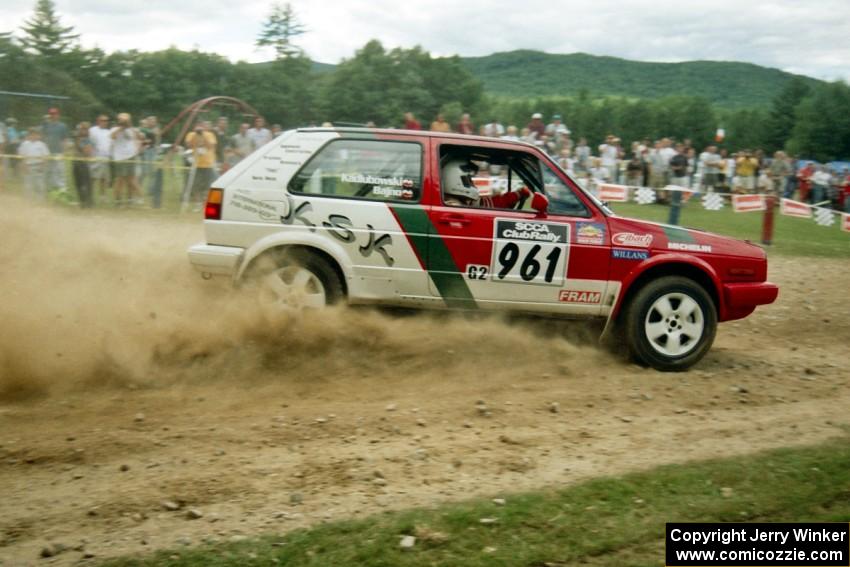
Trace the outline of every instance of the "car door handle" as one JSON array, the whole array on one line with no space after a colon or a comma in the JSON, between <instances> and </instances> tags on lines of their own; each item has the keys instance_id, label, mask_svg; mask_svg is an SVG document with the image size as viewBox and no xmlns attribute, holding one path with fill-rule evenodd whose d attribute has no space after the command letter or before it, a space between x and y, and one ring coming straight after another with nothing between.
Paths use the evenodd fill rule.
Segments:
<instances>
[{"instance_id":1,"label":"car door handle","mask_svg":"<svg viewBox=\"0 0 850 567\"><path fill-rule=\"evenodd\" d=\"M467 225L471 223L471 219L461 214L453 213L449 213L439 216L437 221L441 224L452 224Z\"/></svg>"}]
</instances>

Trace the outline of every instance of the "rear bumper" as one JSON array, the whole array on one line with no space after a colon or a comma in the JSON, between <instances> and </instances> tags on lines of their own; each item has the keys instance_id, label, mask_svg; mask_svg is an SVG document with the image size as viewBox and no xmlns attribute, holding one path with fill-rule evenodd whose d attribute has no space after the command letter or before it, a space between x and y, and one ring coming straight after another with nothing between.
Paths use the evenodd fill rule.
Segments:
<instances>
[{"instance_id":1,"label":"rear bumper","mask_svg":"<svg viewBox=\"0 0 850 567\"><path fill-rule=\"evenodd\" d=\"M779 289L777 285L767 282L747 283L724 284L723 289L726 313L722 320L730 320L742 318L750 314L758 306L773 303L777 298Z\"/></svg>"},{"instance_id":2,"label":"rear bumper","mask_svg":"<svg viewBox=\"0 0 850 567\"><path fill-rule=\"evenodd\" d=\"M189 257L190 262L195 269L206 276L218 275L229 276L233 276L236 274L244 253L244 248L212 245L201 243L189 248L187 252Z\"/></svg>"}]
</instances>

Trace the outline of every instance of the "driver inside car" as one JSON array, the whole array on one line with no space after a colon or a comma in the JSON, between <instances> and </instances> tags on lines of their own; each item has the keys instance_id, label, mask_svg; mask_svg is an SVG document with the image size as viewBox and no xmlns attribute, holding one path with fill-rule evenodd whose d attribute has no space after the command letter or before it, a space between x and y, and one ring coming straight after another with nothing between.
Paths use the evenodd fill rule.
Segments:
<instances>
[{"instance_id":1,"label":"driver inside car","mask_svg":"<svg viewBox=\"0 0 850 567\"><path fill-rule=\"evenodd\" d=\"M445 205L487 208L511 209L521 200L529 197L532 193L527 187L523 187L519 190L498 195L482 197L472 178L478 173L479 169L474 163L465 159L450 159L441 167L442 187Z\"/></svg>"}]
</instances>

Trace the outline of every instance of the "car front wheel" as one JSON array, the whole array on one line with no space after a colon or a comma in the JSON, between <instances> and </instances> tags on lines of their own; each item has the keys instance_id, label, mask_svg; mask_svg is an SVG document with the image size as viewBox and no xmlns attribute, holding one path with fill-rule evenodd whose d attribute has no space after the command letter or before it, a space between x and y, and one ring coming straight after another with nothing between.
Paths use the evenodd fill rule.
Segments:
<instances>
[{"instance_id":1,"label":"car front wheel","mask_svg":"<svg viewBox=\"0 0 850 567\"><path fill-rule=\"evenodd\" d=\"M716 333L717 317L713 300L704 288L692 280L681 276L664 276L648 283L637 292L628 305L625 315L625 335L631 353L637 360L661 371L678 371L685 370L698 362L710 349Z\"/></svg>"}]
</instances>

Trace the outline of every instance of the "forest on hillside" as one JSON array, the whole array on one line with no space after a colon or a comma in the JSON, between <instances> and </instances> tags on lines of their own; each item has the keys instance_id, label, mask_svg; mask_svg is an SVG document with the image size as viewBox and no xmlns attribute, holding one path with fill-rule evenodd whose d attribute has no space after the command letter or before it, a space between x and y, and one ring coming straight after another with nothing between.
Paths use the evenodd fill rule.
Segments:
<instances>
[{"instance_id":1,"label":"forest on hillside","mask_svg":"<svg viewBox=\"0 0 850 567\"><path fill-rule=\"evenodd\" d=\"M794 79L812 88L824 83L819 80L749 63L718 61L692 61L676 63L643 62L581 53L567 54L551 54L527 49L462 59L463 63L483 84L486 92L493 95L511 97L577 95L583 91L616 95L628 98L660 98L666 95L679 95L701 97L722 108L751 108L768 106L773 98Z\"/></svg>"}]
</instances>

